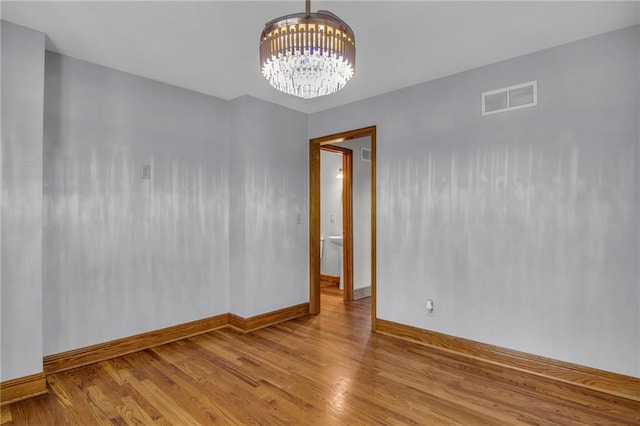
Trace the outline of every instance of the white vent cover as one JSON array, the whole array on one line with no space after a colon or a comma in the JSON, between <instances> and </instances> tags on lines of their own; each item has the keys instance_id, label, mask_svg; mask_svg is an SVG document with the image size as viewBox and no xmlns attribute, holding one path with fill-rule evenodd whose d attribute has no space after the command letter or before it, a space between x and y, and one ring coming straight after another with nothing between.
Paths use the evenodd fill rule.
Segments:
<instances>
[{"instance_id":1,"label":"white vent cover","mask_svg":"<svg viewBox=\"0 0 640 426\"><path fill-rule=\"evenodd\" d=\"M537 81L533 81L521 84L490 91L482 93L482 115L488 115L518 109L535 106L537 105Z\"/></svg>"},{"instance_id":2,"label":"white vent cover","mask_svg":"<svg viewBox=\"0 0 640 426\"><path fill-rule=\"evenodd\" d=\"M371 161L371 149L362 147L361 150L361 160L364 161Z\"/></svg>"}]
</instances>

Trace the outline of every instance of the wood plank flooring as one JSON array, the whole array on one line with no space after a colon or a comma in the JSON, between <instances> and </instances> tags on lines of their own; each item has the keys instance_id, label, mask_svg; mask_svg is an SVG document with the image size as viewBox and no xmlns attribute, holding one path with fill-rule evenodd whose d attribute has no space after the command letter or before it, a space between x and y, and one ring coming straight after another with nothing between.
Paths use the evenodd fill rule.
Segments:
<instances>
[{"instance_id":1,"label":"wood plank flooring","mask_svg":"<svg viewBox=\"0 0 640 426\"><path fill-rule=\"evenodd\" d=\"M515 425L519 424L558 425L640 425L640 404L508 370L387 336L371 334L369 330L369 299L343 303L341 292L334 288L322 288L322 314L294 320L244 335L227 328L107 361L48 376L49 394L2 407L2 425L195 425L199 424L326 425L418 424L423 425Z\"/></svg>"}]
</instances>

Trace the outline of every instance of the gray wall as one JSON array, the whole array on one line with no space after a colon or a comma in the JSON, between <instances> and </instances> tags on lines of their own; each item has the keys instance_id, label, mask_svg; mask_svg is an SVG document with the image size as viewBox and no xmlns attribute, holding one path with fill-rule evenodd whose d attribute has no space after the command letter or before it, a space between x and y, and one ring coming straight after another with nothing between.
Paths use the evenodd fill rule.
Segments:
<instances>
[{"instance_id":1,"label":"gray wall","mask_svg":"<svg viewBox=\"0 0 640 426\"><path fill-rule=\"evenodd\" d=\"M42 172L43 150L42 146L43 118L44 34L1 20L1 90L2 94L0 176L1 195L0 210L1 235L0 258L0 287L1 301L0 382L42 372L43 339L42 312L42 191L43 179Z\"/></svg>"},{"instance_id":2,"label":"gray wall","mask_svg":"<svg viewBox=\"0 0 640 426\"><path fill-rule=\"evenodd\" d=\"M462 73L309 116L309 137L315 137L374 124L378 126L377 163L377 273L378 317L397 322L625 374L640 376L640 306L638 190L639 108L639 58L640 26L636 26ZM481 92L537 79L540 106L483 117L480 113ZM435 299L436 317L426 316L425 299Z\"/></svg>"},{"instance_id":3,"label":"gray wall","mask_svg":"<svg viewBox=\"0 0 640 426\"><path fill-rule=\"evenodd\" d=\"M230 111L228 102L59 55L47 52L44 107L44 324L44 353L51 354L228 312L229 254L229 129ZM151 165L151 179L141 179L141 164Z\"/></svg>"},{"instance_id":4,"label":"gray wall","mask_svg":"<svg viewBox=\"0 0 640 426\"><path fill-rule=\"evenodd\" d=\"M302 303L308 302L308 162L307 115L250 97L244 96L232 101L232 136L230 186L230 254L231 258L230 299L231 312L247 317Z\"/></svg>"},{"instance_id":5,"label":"gray wall","mask_svg":"<svg viewBox=\"0 0 640 426\"><path fill-rule=\"evenodd\" d=\"M44 55L44 34L1 20L2 105L1 208L1 232L0 269L2 321L1 326L0 381L42 372L42 275L41 271L42 243L42 122Z\"/></svg>"},{"instance_id":6,"label":"gray wall","mask_svg":"<svg viewBox=\"0 0 640 426\"><path fill-rule=\"evenodd\" d=\"M306 115L247 97L228 102L52 53L47 53L44 98L44 179L43 238L44 309L44 354L52 354L227 312L250 316L308 301L307 222L307 174ZM141 179L142 164L151 164L151 179Z\"/></svg>"}]
</instances>

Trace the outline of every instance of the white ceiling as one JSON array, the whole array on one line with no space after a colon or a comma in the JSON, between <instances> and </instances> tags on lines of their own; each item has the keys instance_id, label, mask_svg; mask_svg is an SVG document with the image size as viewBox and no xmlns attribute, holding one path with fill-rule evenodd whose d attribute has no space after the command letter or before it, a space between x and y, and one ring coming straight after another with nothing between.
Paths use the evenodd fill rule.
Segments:
<instances>
[{"instance_id":1,"label":"white ceiling","mask_svg":"<svg viewBox=\"0 0 640 426\"><path fill-rule=\"evenodd\" d=\"M340 93L310 100L304 100L277 92L261 77L258 55L259 36L265 23L275 17L304 10L304 1L196 1L153 2L145 1L111 2L82 1L70 2L19 2L2 0L0 10L2 19L47 33L47 50L229 100L246 94L307 113L315 112L455 73L635 24L640 22L640 2L481 2L373 1L312 1L312 10L326 9L335 13L348 23L355 32L357 47L356 75Z\"/></svg>"}]
</instances>

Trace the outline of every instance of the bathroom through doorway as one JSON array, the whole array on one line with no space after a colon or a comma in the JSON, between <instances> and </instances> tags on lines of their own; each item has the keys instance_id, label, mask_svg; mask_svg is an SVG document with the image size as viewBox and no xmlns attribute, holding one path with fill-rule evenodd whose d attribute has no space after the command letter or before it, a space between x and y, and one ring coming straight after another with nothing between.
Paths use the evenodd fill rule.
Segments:
<instances>
[{"instance_id":1,"label":"bathroom through doorway","mask_svg":"<svg viewBox=\"0 0 640 426\"><path fill-rule=\"evenodd\" d=\"M310 314L319 314L321 309L320 287L323 255L328 255L329 250L333 250L333 258L339 257L343 260L340 269L333 264L333 274L340 272L344 289L343 298L348 301L370 296L371 304L371 329L375 331L376 307L375 289L376 269L375 218L375 156L376 128L373 126L310 140L310 215L309 219L310 241L309 259L310 271ZM322 208L322 172L325 179L331 178L334 191L341 186L341 210L335 206L331 209ZM333 159L333 166L323 169L321 162L321 154L339 156L340 160ZM335 256L341 246L342 252L341 256ZM323 220L327 229L322 230ZM342 225L341 234L337 225ZM340 218L342 223L338 224Z\"/></svg>"},{"instance_id":2,"label":"bathroom through doorway","mask_svg":"<svg viewBox=\"0 0 640 426\"><path fill-rule=\"evenodd\" d=\"M353 150L333 145L325 145L320 147L321 153L320 169L321 203L320 274L321 286L334 284L342 293L344 300L353 300L353 250L352 217L352 176Z\"/></svg>"}]
</instances>

